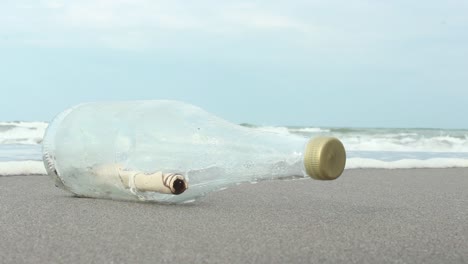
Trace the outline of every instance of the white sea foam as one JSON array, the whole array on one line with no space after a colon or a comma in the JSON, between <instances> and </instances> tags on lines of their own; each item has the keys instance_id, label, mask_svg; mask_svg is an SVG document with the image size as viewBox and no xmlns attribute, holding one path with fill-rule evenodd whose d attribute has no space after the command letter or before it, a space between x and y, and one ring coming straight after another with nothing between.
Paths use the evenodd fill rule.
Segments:
<instances>
[{"instance_id":1,"label":"white sea foam","mask_svg":"<svg viewBox=\"0 0 468 264\"><path fill-rule=\"evenodd\" d=\"M405 159L394 161L385 161L363 158L347 158L346 169L366 169L370 168L383 169L400 169L423 168L445 168L468 167L468 159L448 158L434 158L425 160L411 159ZM45 175L46 172L42 161L9 161L7 162L0 162L0 176L23 175Z\"/></svg>"},{"instance_id":2,"label":"white sea foam","mask_svg":"<svg viewBox=\"0 0 468 264\"><path fill-rule=\"evenodd\" d=\"M369 168L391 169L404 168L402 169L417 168L447 168L464 167L468 167L468 159L448 158L434 158L425 160L413 159L405 159L393 161L384 161L372 159L360 158L351 158L347 160L346 165L346 169Z\"/></svg>"},{"instance_id":3,"label":"white sea foam","mask_svg":"<svg viewBox=\"0 0 468 264\"><path fill-rule=\"evenodd\" d=\"M258 127L260 130L284 134L296 134L305 137L314 137L319 135L332 136L338 137L344 144L347 150L354 151L385 151L408 152L468 152L468 130L419 129L388 129L364 128L330 128L310 127L298 128L276 127Z\"/></svg>"},{"instance_id":4,"label":"white sea foam","mask_svg":"<svg viewBox=\"0 0 468 264\"><path fill-rule=\"evenodd\" d=\"M9 161L5 162L0 162L0 176L21 175L45 175L46 173L44 166L42 161Z\"/></svg>"},{"instance_id":5,"label":"white sea foam","mask_svg":"<svg viewBox=\"0 0 468 264\"><path fill-rule=\"evenodd\" d=\"M321 135L334 136L340 139L344 144L349 156L347 168L435 168L458 167L468 167L468 130L420 129L338 128L304 127L284 127L244 125L253 129L280 134L295 134L302 137L309 138ZM41 174L45 173L42 166L40 144L48 124L44 122L0 122L0 175L27 174Z\"/></svg>"},{"instance_id":6,"label":"white sea foam","mask_svg":"<svg viewBox=\"0 0 468 264\"><path fill-rule=\"evenodd\" d=\"M396 138L389 137L385 135L343 135L339 137L348 150L359 151L390 151L413 152L468 152L468 138L462 138L450 136L413 136L409 137L405 136Z\"/></svg>"},{"instance_id":7,"label":"white sea foam","mask_svg":"<svg viewBox=\"0 0 468 264\"><path fill-rule=\"evenodd\" d=\"M40 144L43 138L46 129L49 123L41 122L0 122L0 144Z\"/></svg>"},{"instance_id":8,"label":"white sea foam","mask_svg":"<svg viewBox=\"0 0 468 264\"><path fill-rule=\"evenodd\" d=\"M304 135L311 134L311 135L315 134L326 133L330 132L330 129L326 129L317 127L307 127L303 128L289 127L291 128L280 126L261 126L259 127L254 127L254 129L279 134L300 134Z\"/></svg>"},{"instance_id":9,"label":"white sea foam","mask_svg":"<svg viewBox=\"0 0 468 264\"><path fill-rule=\"evenodd\" d=\"M289 128L288 130L293 133L320 133L328 132L332 131L329 129L325 129L317 127L308 127L304 128Z\"/></svg>"},{"instance_id":10,"label":"white sea foam","mask_svg":"<svg viewBox=\"0 0 468 264\"><path fill-rule=\"evenodd\" d=\"M284 127L266 126L260 126L262 127L258 127L252 128L258 130L272 133L281 134L290 134L290 130L289 132L288 128Z\"/></svg>"}]
</instances>

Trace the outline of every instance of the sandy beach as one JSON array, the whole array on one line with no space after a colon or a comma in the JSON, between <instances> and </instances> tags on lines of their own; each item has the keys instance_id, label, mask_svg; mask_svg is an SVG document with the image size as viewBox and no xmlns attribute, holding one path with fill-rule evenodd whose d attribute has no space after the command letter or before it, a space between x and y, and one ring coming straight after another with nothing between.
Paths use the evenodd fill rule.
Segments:
<instances>
[{"instance_id":1,"label":"sandy beach","mask_svg":"<svg viewBox=\"0 0 468 264\"><path fill-rule=\"evenodd\" d=\"M213 193L194 203L186 205L168 205L114 201L98 199L76 198L54 186L47 176L18 176L0 177L0 263L266 263L468 263L468 168L463 169L349 170L337 181L323 182L308 179L289 181L274 181L240 185L223 191Z\"/></svg>"}]
</instances>

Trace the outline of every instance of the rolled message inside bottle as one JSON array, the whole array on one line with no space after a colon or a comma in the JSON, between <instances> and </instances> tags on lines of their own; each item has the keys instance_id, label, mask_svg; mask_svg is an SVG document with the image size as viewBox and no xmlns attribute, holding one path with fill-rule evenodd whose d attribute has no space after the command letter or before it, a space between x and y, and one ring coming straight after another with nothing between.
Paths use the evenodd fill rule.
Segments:
<instances>
[{"instance_id":1,"label":"rolled message inside bottle","mask_svg":"<svg viewBox=\"0 0 468 264\"><path fill-rule=\"evenodd\" d=\"M188 187L188 183L183 175L175 173L164 173L160 171L152 173L147 173L139 171L133 171L124 169L120 164L105 164L96 166L92 169L93 173L96 177L101 185L110 185L121 184L128 189L134 189L141 192L155 192L167 194L173 194L177 195L183 193Z\"/></svg>"}]
</instances>

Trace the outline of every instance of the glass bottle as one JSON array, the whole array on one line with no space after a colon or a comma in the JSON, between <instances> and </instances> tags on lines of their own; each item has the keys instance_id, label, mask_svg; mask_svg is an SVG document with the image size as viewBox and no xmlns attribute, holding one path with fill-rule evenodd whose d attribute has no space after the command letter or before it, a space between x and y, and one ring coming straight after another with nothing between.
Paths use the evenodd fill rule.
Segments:
<instances>
[{"instance_id":1,"label":"glass bottle","mask_svg":"<svg viewBox=\"0 0 468 264\"><path fill-rule=\"evenodd\" d=\"M180 101L158 101L103 102L82 104L69 109L58 115L48 127L43 143L43 159L47 172L55 181L55 185L79 196L129 200L168 202L190 202L212 191L219 190L238 183L296 177L310 177L321 180L332 180L340 176L345 167L346 155L342 144L337 138L323 137L308 139L297 135L272 133L230 123L195 106Z\"/></svg>"}]
</instances>

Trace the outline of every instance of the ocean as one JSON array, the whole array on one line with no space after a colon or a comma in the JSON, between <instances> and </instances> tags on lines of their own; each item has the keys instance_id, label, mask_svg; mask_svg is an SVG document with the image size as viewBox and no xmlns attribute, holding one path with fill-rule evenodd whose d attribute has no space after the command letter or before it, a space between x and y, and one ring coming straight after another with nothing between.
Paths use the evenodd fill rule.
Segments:
<instances>
[{"instance_id":1,"label":"ocean","mask_svg":"<svg viewBox=\"0 0 468 264\"><path fill-rule=\"evenodd\" d=\"M387 169L404 168L435 168L468 167L468 129L438 129L416 128L338 128L316 127L261 126L249 124L240 124L251 128L274 133L291 134L309 138L321 135L334 136L342 141L347 151L347 160L346 169L365 168L383 168ZM46 174L42 163L41 144L43 136L49 124L45 122L0 122L0 176L15 175L21 175Z\"/></svg>"}]
</instances>

